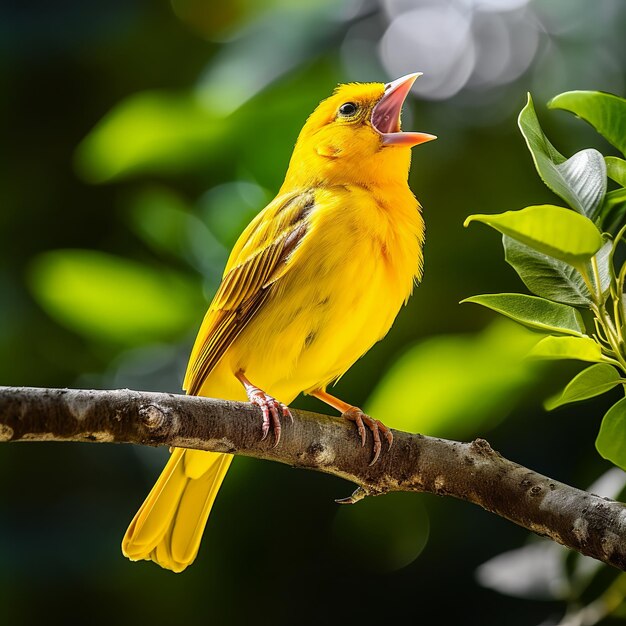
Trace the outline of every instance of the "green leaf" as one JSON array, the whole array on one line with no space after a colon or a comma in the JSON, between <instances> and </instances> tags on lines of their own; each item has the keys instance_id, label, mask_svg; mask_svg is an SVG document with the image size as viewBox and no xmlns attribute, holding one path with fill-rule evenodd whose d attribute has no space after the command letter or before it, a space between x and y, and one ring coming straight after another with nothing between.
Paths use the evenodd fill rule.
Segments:
<instances>
[{"instance_id":1,"label":"green leaf","mask_svg":"<svg viewBox=\"0 0 626 626\"><path fill-rule=\"evenodd\" d=\"M532 98L529 93L527 103L520 113L518 120L518 124L530 151L537 171L546 185L573 208L589 218L594 219L600 206L606 190L606 166L602 155L596 149L587 149L579 152L567 159L556 150L542 131L534 109Z\"/></svg>"},{"instance_id":2,"label":"green leaf","mask_svg":"<svg viewBox=\"0 0 626 626\"><path fill-rule=\"evenodd\" d=\"M605 302L609 292L612 278L612 259L613 241L608 239L602 247L593 258L596 264L598 273L597 277L591 261L585 264L585 269L588 276L593 285L594 291L599 294L601 302ZM598 282L599 277L599 286Z\"/></svg>"},{"instance_id":3,"label":"green leaf","mask_svg":"<svg viewBox=\"0 0 626 626\"><path fill-rule=\"evenodd\" d=\"M30 272L30 286L35 297L42 307L61 324L87 337L131 345L170 338L185 332L196 324L204 307L200 295L200 287L182 276L96 251L73 249L48 252L36 257Z\"/></svg>"},{"instance_id":4,"label":"green leaf","mask_svg":"<svg viewBox=\"0 0 626 626\"><path fill-rule=\"evenodd\" d=\"M577 306L589 306L592 302L590 293L580 273L570 265L537 251L530 247L504 234L503 239L505 259L516 271L529 290L537 295L554 301Z\"/></svg>"},{"instance_id":5,"label":"green leaf","mask_svg":"<svg viewBox=\"0 0 626 626\"><path fill-rule=\"evenodd\" d=\"M593 220L595 219L601 206L607 187L606 165L602 154L594 149L585 149L575 154L563 163L555 167L573 196L569 201L567 197L560 196L572 207Z\"/></svg>"},{"instance_id":6,"label":"green leaf","mask_svg":"<svg viewBox=\"0 0 626 626\"><path fill-rule=\"evenodd\" d=\"M230 129L230 121L209 110L197 97L190 93L146 92L135 94L118 104L102 119L76 149L76 166L79 173L87 182L102 183L143 171L155 171L162 173L185 171L213 155L215 146L227 136Z\"/></svg>"},{"instance_id":7,"label":"green leaf","mask_svg":"<svg viewBox=\"0 0 626 626\"><path fill-rule=\"evenodd\" d=\"M590 219L584 216L562 207L550 205L540 205L525 208L521 210L492 215L480 214L470 216L465 220L464 227L473 221L482 222L538 251L575 266L580 267L600 249L604 243L600 232Z\"/></svg>"},{"instance_id":8,"label":"green leaf","mask_svg":"<svg viewBox=\"0 0 626 626\"><path fill-rule=\"evenodd\" d=\"M621 227L621 219L624 213L623 205L626 203L626 188L620 188L612 191L606 194L601 211L601 215L603 220L607 226L612 226L616 224Z\"/></svg>"},{"instance_id":9,"label":"green leaf","mask_svg":"<svg viewBox=\"0 0 626 626\"><path fill-rule=\"evenodd\" d=\"M607 156L605 159L607 171L607 176L623 187L626 187L626 161L617 157L611 156Z\"/></svg>"},{"instance_id":10,"label":"green leaf","mask_svg":"<svg viewBox=\"0 0 626 626\"><path fill-rule=\"evenodd\" d=\"M596 440L596 447L601 456L610 461L622 469L626 471L626 398L622 398L608 410L601 424L599 433Z\"/></svg>"},{"instance_id":11,"label":"green leaf","mask_svg":"<svg viewBox=\"0 0 626 626\"><path fill-rule=\"evenodd\" d=\"M599 362L603 360L601 349L598 343L588 337L561 337L549 336L542 339L533 347L528 356L531 358L546 359L575 359L584 361Z\"/></svg>"},{"instance_id":12,"label":"green leaf","mask_svg":"<svg viewBox=\"0 0 626 626\"><path fill-rule=\"evenodd\" d=\"M367 412L391 426L411 431L426 432L431 435L458 438L469 437L506 416L543 377L547 363L525 359L529 350L537 341L537 334L507 319L498 318L479 334L442 335L429 338L409 347L385 373L365 404Z\"/></svg>"},{"instance_id":13,"label":"green leaf","mask_svg":"<svg viewBox=\"0 0 626 626\"><path fill-rule=\"evenodd\" d=\"M504 235L503 240L505 259L516 271L529 290L539 296L553 301L576 306L584 306L588 308L592 302L591 295L579 271L567 263L560 261L535 250L524 244ZM613 245L609 240L598 252L595 256L599 270L602 293L606 292L610 285L610 254ZM595 277L590 263L586 263L586 270L595 286Z\"/></svg>"},{"instance_id":14,"label":"green leaf","mask_svg":"<svg viewBox=\"0 0 626 626\"><path fill-rule=\"evenodd\" d=\"M626 201L626 188L614 190L608 193L605 198L607 206L611 208L620 204Z\"/></svg>"},{"instance_id":15,"label":"green leaf","mask_svg":"<svg viewBox=\"0 0 626 626\"><path fill-rule=\"evenodd\" d=\"M626 155L626 100L612 94L594 91L572 91L558 95L548 103L548 107L569 111L588 122L614 146Z\"/></svg>"},{"instance_id":16,"label":"green leaf","mask_svg":"<svg viewBox=\"0 0 626 626\"><path fill-rule=\"evenodd\" d=\"M545 406L547 410L552 410L565 404L585 400L603 394L621 383L626 382L620 375L616 368L609 364L605 363L598 363L587 368L574 377L559 396L553 399L546 401Z\"/></svg>"},{"instance_id":17,"label":"green leaf","mask_svg":"<svg viewBox=\"0 0 626 626\"><path fill-rule=\"evenodd\" d=\"M466 299L461 302L476 303L491 309L529 327L546 332L554 332L580 336L585 334L585 327L580 313L575 309L569 306L555 303L545 299L523 294L503 293L501 294L487 294L475 296Z\"/></svg>"}]
</instances>

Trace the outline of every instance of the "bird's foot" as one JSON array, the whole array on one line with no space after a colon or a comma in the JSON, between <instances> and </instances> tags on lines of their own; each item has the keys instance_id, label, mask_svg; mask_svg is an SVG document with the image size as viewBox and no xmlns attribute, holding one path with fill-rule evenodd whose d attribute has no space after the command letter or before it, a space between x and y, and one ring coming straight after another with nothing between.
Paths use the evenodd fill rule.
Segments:
<instances>
[{"instance_id":1,"label":"bird's foot","mask_svg":"<svg viewBox=\"0 0 626 626\"><path fill-rule=\"evenodd\" d=\"M288 417L293 424L293 417L288 407L253 384L247 379L243 371L236 372L237 379L241 382L251 403L260 407L262 412L262 435L261 440L266 440L271 426L273 428L275 440L274 447L277 446L280 440L282 430L280 417Z\"/></svg>"},{"instance_id":2,"label":"bird's foot","mask_svg":"<svg viewBox=\"0 0 626 626\"><path fill-rule=\"evenodd\" d=\"M393 443L393 432L381 422L372 418L356 407L351 407L342 413L342 417L351 421L355 422L362 442L362 446L365 446L366 438L366 427L372 432L374 442L373 447L374 456L369 464L371 466L377 462L381 454L382 446L381 433L388 442L388 449L390 449Z\"/></svg>"},{"instance_id":3,"label":"bird's foot","mask_svg":"<svg viewBox=\"0 0 626 626\"><path fill-rule=\"evenodd\" d=\"M250 402L260 407L262 412L262 435L261 440L265 440L267 437L271 426L273 428L275 440L274 447L276 447L280 441L282 429L280 417L288 417L293 424L293 417L288 407L260 389L255 387L254 389L246 390Z\"/></svg>"}]
</instances>

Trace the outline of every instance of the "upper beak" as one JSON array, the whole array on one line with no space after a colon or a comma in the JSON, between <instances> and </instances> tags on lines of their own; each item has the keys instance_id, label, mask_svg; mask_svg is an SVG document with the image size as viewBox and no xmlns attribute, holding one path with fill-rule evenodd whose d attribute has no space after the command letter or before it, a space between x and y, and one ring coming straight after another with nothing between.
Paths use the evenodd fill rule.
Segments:
<instances>
[{"instance_id":1,"label":"upper beak","mask_svg":"<svg viewBox=\"0 0 626 626\"><path fill-rule=\"evenodd\" d=\"M372 126L381 134L383 146L399 146L410 147L436 139L435 135L417 132L401 132L400 127L400 117L403 104L413 84L422 73L414 73L402 77L386 85L385 93L373 109L371 120Z\"/></svg>"}]
</instances>

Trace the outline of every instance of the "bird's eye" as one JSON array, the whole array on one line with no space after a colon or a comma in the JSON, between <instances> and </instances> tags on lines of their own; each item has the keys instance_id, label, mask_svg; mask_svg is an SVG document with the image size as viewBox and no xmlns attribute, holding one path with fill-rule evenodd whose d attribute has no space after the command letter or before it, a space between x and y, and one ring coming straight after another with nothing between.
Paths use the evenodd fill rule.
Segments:
<instances>
[{"instance_id":1,"label":"bird's eye","mask_svg":"<svg viewBox=\"0 0 626 626\"><path fill-rule=\"evenodd\" d=\"M356 113L357 109L357 105L352 102L348 102L341 105L339 109L339 115L346 117L351 117Z\"/></svg>"}]
</instances>

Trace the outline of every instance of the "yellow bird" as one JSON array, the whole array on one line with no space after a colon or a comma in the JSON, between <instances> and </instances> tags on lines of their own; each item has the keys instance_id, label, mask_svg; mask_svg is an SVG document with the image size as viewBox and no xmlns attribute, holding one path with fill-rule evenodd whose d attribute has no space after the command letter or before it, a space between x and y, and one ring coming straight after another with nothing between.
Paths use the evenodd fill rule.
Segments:
<instances>
[{"instance_id":1,"label":"yellow bird","mask_svg":"<svg viewBox=\"0 0 626 626\"><path fill-rule=\"evenodd\" d=\"M402 104L419 74L412 74L390 83L343 84L311 114L298 137L284 182L275 199L252 220L232 249L220 286L205 317L193 347L184 384L187 394L234 400L247 400L260 406L262 414L261 436L264 440L271 427L277 445L281 435L281 418L292 418L287 407L301 392L317 397L356 423L363 446L368 428L373 435L373 464L382 450L381 434L391 447L392 431L351 405L329 394L325 388L343 374L376 342L385 336L422 273L424 229L420 206L407 184L412 146L435 139L431 134L400 131ZM165 568L179 573L194 561L213 502L231 462L232 455L175 448L166 467L130 525L122 542L123 553L132 560L150 559Z\"/></svg>"}]
</instances>

